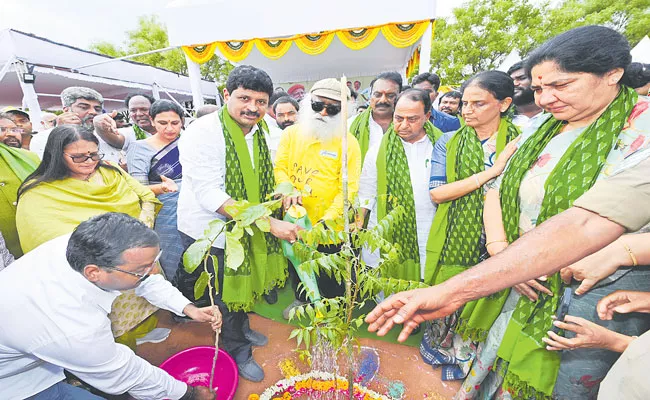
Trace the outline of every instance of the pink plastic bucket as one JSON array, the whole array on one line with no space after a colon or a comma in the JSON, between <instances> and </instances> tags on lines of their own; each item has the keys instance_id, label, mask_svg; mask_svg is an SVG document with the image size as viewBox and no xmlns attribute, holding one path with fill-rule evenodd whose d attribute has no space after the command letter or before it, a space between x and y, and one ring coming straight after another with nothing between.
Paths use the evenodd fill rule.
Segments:
<instances>
[{"instance_id":1,"label":"pink plastic bucket","mask_svg":"<svg viewBox=\"0 0 650 400\"><path fill-rule=\"evenodd\" d=\"M209 382L215 348L206 346L198 346L189 348L174 355L163 362L160 367L176 379L194 386L209 386ZM233 359L224 351L220 349L216 365L213 386L219 390L217 392L219 400L229 400L233 399L238 385L239 377L237 365Z\"/></svg>"}]
</instances>

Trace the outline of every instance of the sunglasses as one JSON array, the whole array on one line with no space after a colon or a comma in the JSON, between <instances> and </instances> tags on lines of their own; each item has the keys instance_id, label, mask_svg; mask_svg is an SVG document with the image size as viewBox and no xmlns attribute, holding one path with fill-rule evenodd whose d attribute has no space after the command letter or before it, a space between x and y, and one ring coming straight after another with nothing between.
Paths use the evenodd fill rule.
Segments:
<instances>
[{"instance_id":1,"label":"sunglasses","mask_svg":"<svg viewBox=\"0 0 650 400\"><path fill-rule=\"evenodd\" d=\"M341 105L330 104L326 104L323 102L318 102L312 101L311 103L311 107L314 112L318 112L319 113L324 109L326 109L327 114L330 116L334 116L338 114L341 110Z\"/></svg>"},{"instance_id":2,"label":"sunglasses","mask_svg":"<svg viewBox=\"0 0 650 400\"><path fill-rule=\"evenodd\" d=\"M96 153L90 153L86 155L74 155L66 153L63 153L66 155L70 157L74 163L82 163L89 159L93 161L98 161L104 158L104 154L102 153L94 152Z\"/></svg>"},{"instance_id":3,"label":"sunglasses","mask_svg":"<svg viewBox=\"0 0 650 400\"><path fill-rule=\"evenodd\" d=\"M124 270L117 267L101 267L101 268L118 271L124 273L134 276L138 278L138 283L145 281L148 278L158 262L162 253L162 249L158 254L153 262L147 269L143 274L140 274Z\"/></svg>"}]
</instances>

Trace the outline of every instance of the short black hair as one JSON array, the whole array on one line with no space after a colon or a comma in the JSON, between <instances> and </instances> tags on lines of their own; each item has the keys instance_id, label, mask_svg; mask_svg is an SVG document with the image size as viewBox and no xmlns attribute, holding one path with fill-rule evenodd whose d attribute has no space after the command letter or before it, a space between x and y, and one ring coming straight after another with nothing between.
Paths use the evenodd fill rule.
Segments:
<instances>
[{"instance_id":1,"label":"short black hair","mask_svg":"<svg viewBox=\"0 0 650 400\"><path fill-rule=\"evenodd\" d=\"M429 112L432 107L432 103L429 94L423 90L419 89L410 89L403 92L397 97L396 104L400 101L401 98L405 97L412 101L421 102L423 105L425 114Z\"/></svg>"},{"instance_id":2,"label":"short black hair","mask_svg":"<svg viewBox=\"0 0 650 400\"><path fill-rule=\"evenodd\" d=\"M453 90L443 94L440 98L440 103L445 97L454 98L460 100L462 100L462 93L458 91L454 90Z\"/></svg>"},{"instance_id":3,"label":"short black hair","mask_svg":"<svg viewBox=\"0 0 650 400\"><path fill-rule=\"evenodd\" d=\"M269 104L273 105L280 98L289 96L289 94L282 88L276 88L276 89L270 97L269 102Z\"/></svg>"},{"instance_id":4,"label":"short black hair","mask_svg":"<svg viewBox=\"0 0 650 400\"><path fill-rule=\"evenodd\" d=\"M270 99L274 91L272 80L266 72L258 68L248 65L240 65L233 69L229 75L226 84L226 89L231 95L236 89L241 88L258 92L267 93Z\"/></svg>"},{"instance_id":5,"label":"short black hair","mask_svg":"<svg viewBox=\"0 0 650 400\"><path fill-rule=\"evenodd\" d=\"M626 68L625 73L627 79L624 83L629 86L633 88L637 88L642 87L646 85L650 82L650 64L646 64L637 62L633 62Z\"/></svg>"},{"instance_id":6,"label":"short black hair","mask_svg":"<svg viewBox=\"0 0 650 400\"><path fill-rule=\"evenodd\" d=\"M533 51L527 58L526 66L529 71L534 67L546 61L554 62L565 72L576 72L589 73L601 76L614 69L619 68L627 69L631 62L630 45L624 36L612 29L602 26L589 25L572 29L550 39Z\"/></svg>"},{"instance_id":7,"label":"short black hair","mask_svg":"<svg viewBox=\"0 0 650 400\"><path fill-rule=\"evenodd\" d=\"M507 74L510 75L514 72L518 70L523 69L525 70L526 74L528 74L528 72L526 68L525 63L524 61L519 61L514 64L507 70Z\"/></svg>"},{"instance_id":8,"label":"short black hair","mask_svg":"<svg viewBox=\"0 0 650 400\"><path fill-rule=\"evenodd\" d=\"M370 85L371 93L375 82L379 80L386 80L390 81L394 83L398 86L398 93L402 91L402 87L403 83L402 76L397 72L392 71L390 72L384 72L378 75L376 78L371 81Z\"/></svg>"},{"instance_id":9,"label":"short black hair","mask_svg":"<svg viewBox=\"0 0 650 400\"><path fill-rule=\"evenodd\" d=\"M413 86L417 85L427 80L432 85L434 90L437 92L439 88L441 83L440 79L438 75L434 73L425 72L414 77L411 83L412 87Z\"/></svg>"},{"instance_id":10,"label":"short black hair","mask_svg":"<svg viewBox=\"0 0 650 400\"><path fill-rule=\"evenodd\" d=\"M497 100L501 101L509 97L513 99L514 93L514 82L510 75L504 72L495 70L490 70L477 73L464 82L461 88L461 93L467 88L474 85L492 94ZM504 115L509 111L502 113L502 117Z\"/></svg>"},{"instance_id":11,"label":"short black hair","mask_svg":"<svg viewBox=\"0 0 650 400\"><path fill-rule=\"evenodd\" d=\"M159 114L165 112L171 111L176 113L180 118L182 120L184 120L185 113L182 107L170 100L166 99L161 99L155 101L151 106L149 113L152 120Z\"/></svg>"},{"instance_id":12,"label":"short black hair","mask_svg":"<svg viewBox=\"0 0 650 400\"><path fill-rule=\"evenodd\" d=\"M81 223L73 232L68 242L66 253L66 260L75 271L82 272L87 265L96 265L100 267L115 267L124 263L123 254L126 250L140 248L159 247L160 243L159 237L154 231L138 220L126 214L113 212L95 216Z\"/></svg>"},{"instance_id":13,"label":"short black hair","mask_svg":"<svg viewBox=\"0 0 650 400\"><path fill-rule=\"evenodd\" d=\"M129 106L129 103L132 98L137 96L141 96L145 98L152 104L156 101L154 97L146 93L129 93L126 97L124 101L125 106L128 110Z\"/></svg>"},{"instance_id":14,"label":"short black hair","mask_svg":"<svg viewBox=\"0 0 650 400\"><path fill-rule=\"evenodd\" d=\"M299 104L296 100L291 97L287 95L277 99L273 104L272 106L274 114L276 111L276 107L280 104L284 104L288 103L293 105L297 112L298 110L299 112Z\"/></svg>"}]
</instances>

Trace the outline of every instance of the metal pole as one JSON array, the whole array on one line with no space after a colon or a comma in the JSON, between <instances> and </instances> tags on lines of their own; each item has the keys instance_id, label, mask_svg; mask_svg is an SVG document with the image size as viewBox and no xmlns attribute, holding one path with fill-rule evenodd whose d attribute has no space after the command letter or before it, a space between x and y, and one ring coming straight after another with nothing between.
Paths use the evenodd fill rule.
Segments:
<instances>
[{"instance_id":1,"label":"metal pole","mask_svg":"<svg viewBox=\"0 0 650 400\"><path fill-rule=\"evenodd\" d=\"M181 46L171 46L162 49L154 50L135 54L114 58L110 58L106 60L99 62L94 63L73 68L70 69L74 70L78 70L94 66L128 59L133 58L140 56L162 52L175 49Z\"/></svg>"}]
</instances>

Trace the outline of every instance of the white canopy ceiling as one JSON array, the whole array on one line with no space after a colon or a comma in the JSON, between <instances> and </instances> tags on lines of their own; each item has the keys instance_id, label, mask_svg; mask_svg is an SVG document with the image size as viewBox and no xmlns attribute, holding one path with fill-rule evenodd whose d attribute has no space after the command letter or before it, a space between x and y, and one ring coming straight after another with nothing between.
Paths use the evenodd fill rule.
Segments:
<instances>
[{"instance_id":1,"label":"white canopy ceiling","mask_svg":"<svg viewBox=\"0 0 650 400\"><path fill-rule=\"evenodd\" d=\"M38 101L43 109L60 108L61 104L58 96L63 89L70 86L83 86L90 87L100 92L107 100L106 109L121 108L121 101L130 92L137 90L151 93L154 82L159 88L160 97L168 98L167 91L179 102L193 100L188 77L179 74L132 61L116 61L81 69L77 72L74 68L108 60L110 57L91 52L18 31L7 29L0 32L0 69L12 59L22 61L34 66L35 81L34 88L39 95ZM0 105L21 105L23 96L14 67L10 67L0 81ZM215 98L217 90L215 83L203 80L200 85L203 95L208 98Z\"/></svg>"},{"instance_id":2,"label":"white canopy ceiling","mask_svg":"<svg viewBox=\"0 0 650 400\"><path fill-rule=\"evenodd\" d=\"M230 0L175 0L159 13L167 27L171 45L191 45L211 43L217 41L243 41L258 38L280 38L294 35L381 25L392 23L404 23L435 18L436 0L331 0L318 2L301 0L249 0L244 3ZM285 55L277 60L268 59L255 48L250 53L241 63L253 65L265 70L276 83L303 82L344 75L349 77L364 76L373 76L385 71L398 71L403 72L418 42L412 46L404 48L393 47L380 33L371 45L361 50L351 50L335 38L325 52L317 55L307 55L293 45Z\"/></svg>"}]
</instances>

